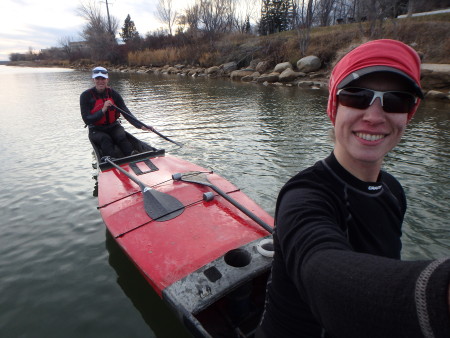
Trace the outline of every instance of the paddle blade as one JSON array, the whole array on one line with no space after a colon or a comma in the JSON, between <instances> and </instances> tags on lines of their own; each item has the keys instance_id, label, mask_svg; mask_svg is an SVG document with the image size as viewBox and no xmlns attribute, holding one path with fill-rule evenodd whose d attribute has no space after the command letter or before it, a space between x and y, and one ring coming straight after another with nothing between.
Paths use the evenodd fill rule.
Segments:
<instances>
[{"instance_id":1,"label":"paddle blade","mask_svg":"<svg viewBox=\"0 0 450 338\"><path fill-rule=\"evenodd\" d=\"M184 210L184 206L179 200L172 196L147 187L142 190L143 195L144 207L147 214L151 218L156 221L164 221L172 219L180 215Z\"/></svg>"}]
</instances>

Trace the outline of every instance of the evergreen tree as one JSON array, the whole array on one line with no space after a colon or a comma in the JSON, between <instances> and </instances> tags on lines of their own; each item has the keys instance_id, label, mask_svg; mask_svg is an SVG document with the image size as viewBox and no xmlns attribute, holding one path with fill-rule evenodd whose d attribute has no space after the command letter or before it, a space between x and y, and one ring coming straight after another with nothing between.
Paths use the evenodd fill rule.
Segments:
<instances>
[{"instance_id":1,"label":"evergreen tree","mask_svg":"<svg viewBox=\"0 0 450 338\"><path fill-rule=\"evenodd\" d=\"M259 30L261 35L265 35L288 30L292 28L293 10L293 0L263 0L261 10L261 18Z\"/></svg>"},{"instance_id":2,"label":"evergreen tree","mask_svg":"<svg viewBox=\"0 0 450 338\"><path fill-rule=\"evenodd\" d=\"M126 43L133 40L134 39L139 37L139 33L137 31L135 26L134 21L132 21L129 14L128 14L126 19L125 20L124 25L122 28L122 32L120 33L119 34L125 43Z\"/></svg>"},{"instance_id":3,"label":"evergreen tree","mask_svg":"<svg viewBox=\"0 0 450 338\"><path fill-rule=\"evenodd\" d=\"M251 26L250 22L249 15L247 15L246 20L244 26L244 32L248 34L252 33L251 32Z\"/></svg>"}]
</instances>

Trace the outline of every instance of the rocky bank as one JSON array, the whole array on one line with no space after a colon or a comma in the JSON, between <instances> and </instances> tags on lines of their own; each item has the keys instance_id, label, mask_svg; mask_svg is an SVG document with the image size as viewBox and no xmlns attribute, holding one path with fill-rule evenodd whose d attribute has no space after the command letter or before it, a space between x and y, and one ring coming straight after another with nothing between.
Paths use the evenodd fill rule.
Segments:
<instances>
[{"instance_id":1,"label":"rocky bank","mask_svg":"<svg viewBox=\"0 0 450 338\"><path fill-rule=\"evenodd\" d=\"M322 68L322 62L318 57L311 55L298 60L295 65L289 62L285 62L274 65L267 61L253 60L248 67L238 69L237 62L230 62L217 66L209 67L205 68L180 64L174 65L166 65L162 67L148 66L133 67L131 66L108 66L109 70L113 72L128 72L162 74L168 74L182 76L220 78L228 78L234 81L238 81L261 84L267 86L292 86L316 89L325 88L326 90L330 71ZM426 98L446 101L450 102L450 64L422 64L422 70L421 83ZM97 65L75 64L71 68L89 70Z\"/></svg>"}]
</instances>

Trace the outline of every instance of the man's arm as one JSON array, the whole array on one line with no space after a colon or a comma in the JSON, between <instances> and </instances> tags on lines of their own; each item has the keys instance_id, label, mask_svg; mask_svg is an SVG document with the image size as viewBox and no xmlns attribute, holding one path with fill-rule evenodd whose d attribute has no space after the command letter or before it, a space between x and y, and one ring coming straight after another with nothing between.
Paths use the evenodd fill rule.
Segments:
<instances>
[{"instance_id":1,"label":"man's arm","mask_svg":"<svg viewBox=\"0 0 450 338\"><path fill-rule=\"evenodd\" d=\"M91 108L92 110L90 99L91 101L91 95L90 97L89 91L84 91L80 96L80 107L82 118L86 125L89 125L101 119L103 115L102 107L99 107L99 110L95 111L92 115L91 112Z\"/></svg>"}]
</instances>

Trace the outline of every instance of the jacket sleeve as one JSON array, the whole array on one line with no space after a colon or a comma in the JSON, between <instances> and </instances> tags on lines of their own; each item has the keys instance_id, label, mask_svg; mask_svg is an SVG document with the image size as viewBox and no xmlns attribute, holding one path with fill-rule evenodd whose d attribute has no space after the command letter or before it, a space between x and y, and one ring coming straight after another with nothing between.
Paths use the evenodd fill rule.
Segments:
<instances>
[{"instance_id":1,"label":"jacket sleeve","mask_svg":"<svg viewBox=\"0 0 450 338\"><path fill-rule=\"evenodd\" d=\"M431 261L402 261L370 255L340 250L325 250L316 252L303 265L301 282L308 295L308 301L315 317L319 318L324 328L331 336L342 337L415 337L438 338L450 337L450 319L448 299L448 291L450 280L450 258Z\"/></svg>"},{"instance_id":2,"label":"jacket sleeve","mask_svg":"<svg viewBox=\"0 0 450 338\"><path fill-rule=\"evenodd\" d=\"M126 114L123 113L119 111L120 114L131 124L135 127L139 129L142 127L142 124L137 121L137 120L131 112L127 107L122 97L119 93L112 89L112 97L117 107L126 112Z\"/></svg>"},{"instance_id":3,"label":"jacket sleeve","mask_svg":"<svg viewBox=\"0 0 450 338\"><path fill-rule=\"evenodd\" d=\"M86 125L90 125L99 120L103 117L103 114L102 109L100 109L92 114L91 115L91 110L95 101L92 97L89 92L89 90L84 91L80 96L80 105L81 115L83 120Z\"/></svg>"}]
</instances>

